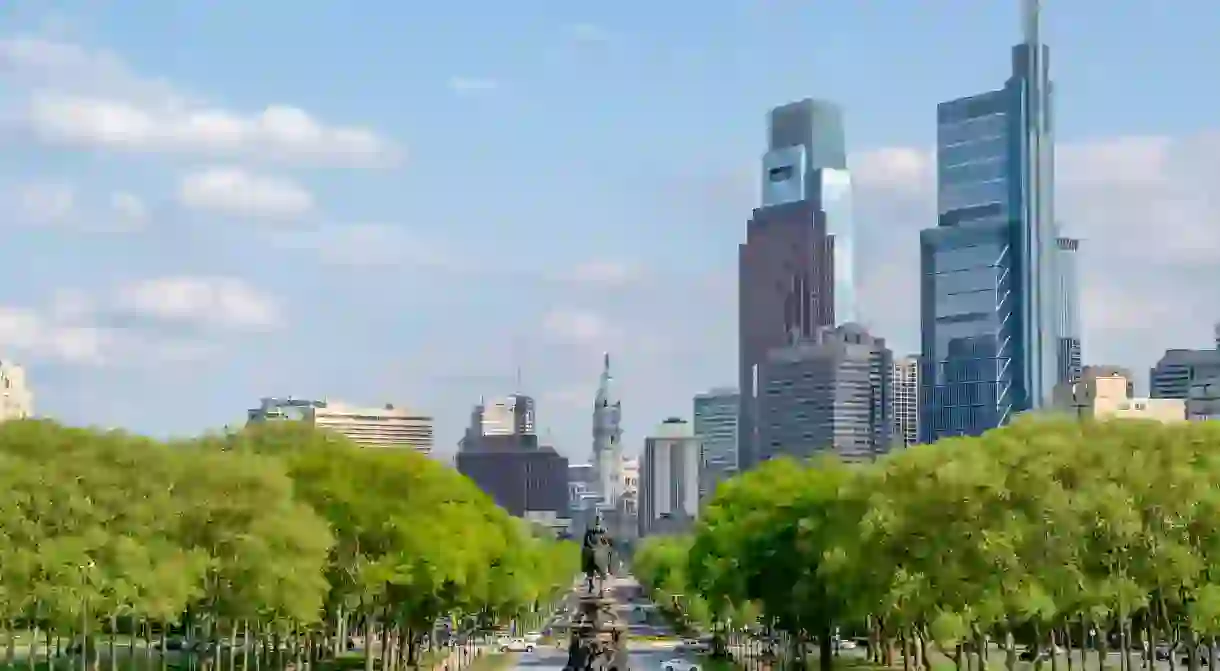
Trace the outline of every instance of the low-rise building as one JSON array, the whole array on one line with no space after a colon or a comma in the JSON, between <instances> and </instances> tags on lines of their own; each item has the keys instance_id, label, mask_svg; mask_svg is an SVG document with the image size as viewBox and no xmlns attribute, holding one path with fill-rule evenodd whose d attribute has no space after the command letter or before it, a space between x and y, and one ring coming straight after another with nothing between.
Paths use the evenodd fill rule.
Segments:
<instances>
[{"instance_id":1,"label":"low-rise building","mask_svg":"<svg viewBox=\"0 0 1220 671\"><path fill-rule=\"evenodd\" d=\"M433 417L389 404L377 407L361 407L322 400L267 398L261 399L259 407L248 410L248 423L287 420L305 421L319 428L324 428L344 436L361 446L409 448L425 453L432 452L434 440Z\"/></svg>"},{"instance_id":2,"label":"low-rise building","mask_svg":"<svg viewBox=\"0 0 1220 671\"><path fill-rule=\"evenodd\" d=\"M1131 375L1123 369L1111 366L1089 366L1084 368L1080 382L1059 384L1055 389L1053 406L1057 411L1069 413L1081 418L1102 419L1138 419L1153 420L1167 423L1187 420L1186 400L1177 398L1147 398L1134 396Z\"/></svg>"}]
</instances>

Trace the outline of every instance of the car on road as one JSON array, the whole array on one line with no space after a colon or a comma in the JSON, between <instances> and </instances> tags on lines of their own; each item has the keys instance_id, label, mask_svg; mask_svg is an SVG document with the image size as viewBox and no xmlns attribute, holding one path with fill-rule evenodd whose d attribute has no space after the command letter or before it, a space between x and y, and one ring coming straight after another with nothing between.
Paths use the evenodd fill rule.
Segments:
<instances>
[{"instance_id":1,"label":"car on road","mask_svg":"<svg viewBox=\"0 0 1220 671\"><path fill-rule=\"evenodd\" d=\"M531 653L535 651L535 645L522 638L514 638L500 645L500 651L504 653L513 652L522 652Z\"/></svg>"},{"instance_id":2,"label":"car on road","mask_svg":"<svg viewBox=\"0 0 1220 671\"><path fill-rule=\"evenodd\" d=\"M857 649L858 645L854 640L848 639L836 639L834 642L836 648L840 650L853 650Z\"/></svg>"},{"instance_id":3,"label":"car on road","mask_svg":"<svg viewBox=\"0 0 1220 671\"><path fill-rule=\"evenodd\" d=\"M696 663L686 659L676 658L664 662L662 666L663 671L701 671L700 666Z\"/></svg>"},{"instance_id":4,"label":"car on road","mask_svg":"<svg viewBox=\"0 0 1220 671\"><path fill-rule=\"evenodd\" d=\"M542 638L542 634L538 632L529 632L524 635L524 640L529 643L535 644Z\"/></svg>"}]
</instances>

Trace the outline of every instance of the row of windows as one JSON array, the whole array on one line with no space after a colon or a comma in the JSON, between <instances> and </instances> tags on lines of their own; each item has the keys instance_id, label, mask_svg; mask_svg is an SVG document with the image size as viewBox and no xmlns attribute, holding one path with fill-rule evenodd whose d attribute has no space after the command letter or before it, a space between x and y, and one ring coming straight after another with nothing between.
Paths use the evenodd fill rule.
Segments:
<instances>
[{"instance_id":1,"label":"row of windows","mask_svg":"<svg viewBox=\"0 0 1220 671\"><path fill-rule=\"evenodd\" d=\"M999 265L991 265L986 267L938 273L933 276L933 287L936 295L989 290L996 290L1005 270Z\"/></svg>"},{"instance_id":2,"label":"row of windows","mask_svg":"<svg viewBox=\"0 0 1220 671\"><path fill-rule=\"evenodd\" d=\"M925 442L933 442L941 438L956 436L976 436L996 427L1010 415L1010 408L1005 404L985 404L942 407L924 414L921 418L921 439Z\"/></svg>"},{"instance_id":3,"label":"row of windows","mask_svg":"<svg viewBox=\"0 0 1220 671\"><path fill-rule=\"evenodd\" d=\"M994 290L985 290L966 293L938 294L935 301L935 318L941 318L951 316L973 314L989 314L995 311L1003 297Z\"/></svg>"},{"instance_id":4,"label":"row of windows","mask_svg":"<svg viewBox=\"0 0 1220 671\"><path fill-rule=\"evenodd\" d=\"M939 250L934 252L933 265L936 273L948 273L958 271L995 268L999 266L1008 250L1008 245L996 242L988 242L970 246Z\"/></svg>"},{"instance_id":5,"label":"row of windows","mask_svg":"<svg viewBox=\"0 0 1220 671\"><path fill-rule=\"evenodd\" d=\"M977 141L938 147L938 166L951 166L986 160L1006 158L1008 145L1004 137L981 139Z\"/></svg>"},{"instance_id":6,"label":"row of windows","mask_svg":"<svg viewBox=\"0 0 1220 671\"><path fill-rule=\"evenodd\" d=\"M1007 180L999 179L994 181L984 182L975 182L964 184L941 184L939 190L938 205L940 214L954 210L996 203L1003 203L1007 201L1008 193L1008 185Z\"/></svg>"},{"instance_id":7,"label":"row of windows","mask_svg":"<svg viewBox=\"0 0 1220 671\"><path fill-rule=\"evenodd\" d=\"M1007 115L1001 112L950 123L942 123L938 125L938 144L943 145L955 144L972 141L979 138L1002 136L1007 134L1008 120Z\"/></svg>"},{"instance_id":8,"label":"row of windows","mask_svg":"<svg viewBox=\"0 0 1220 671\"><path fill-rule=\"evenodd\" d=\"M994 377L990 380L934 386L924 391L928 406L934 408L944 408L956 406L987 405L995 405L1009 386L1007 382L996 381Z\"/></svg>"},{"instance_id":9,"label":"row of windows","mask_svg":"<svg viewBox=\"0 0 1220 671\"><path fill-rule=\"evenodd\" d=\"M960 184L1007 179L1007 166L1002 157L988 157L980 160L953 165L941 165L939 171L939 184Z\"/></svg>"}]
</instances>

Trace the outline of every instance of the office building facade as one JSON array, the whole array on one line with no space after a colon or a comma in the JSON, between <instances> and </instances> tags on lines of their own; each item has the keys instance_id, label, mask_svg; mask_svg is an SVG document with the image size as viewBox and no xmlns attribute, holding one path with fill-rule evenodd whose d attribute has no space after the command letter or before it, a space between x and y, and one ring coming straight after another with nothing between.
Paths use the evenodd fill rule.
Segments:
<instances>
[{"instance_id":1,"label":"office building facade","mask_svg":"<svg viewBox=\"0 0 1220 671\"><path fill-rule=\"evenodd\" d=\"M842 109L832 103L807 99L772 109L768 119L768 149L762 160L762 201L747 224L746 240L739 248L739 360L738 467L745 470L757 462L756 367L766 360L767 352L790 342L795 337L810 337L822 327L855 319L856 303L854 275L854 228L851 181L847 166Z\"/></svg>"},{"instance_id":2,"label":"office building facade","mask_svg":"<svg viewBox=\"0 0 1220 671\"><path fill-rule=\"evenodd\" d=\"M1076 260L1080 242L1077 238L1061 237L1057 239L1057 268L1059 285L1058 290L1060 296L1057 359L1058 364L1057 379L1060 384L1080 381L1083 370L1083 361L1077 269Z\"/></svg>"},{"instance_id":3,"label":"office building facade","mask_svg":"<svg viewBox=\"0 0 1220 671\"><path fill-rule=\"evenodd\" d=\"M805 459L828 453L849 461L867 461L889 451L892 446L892 401L891 396L892 356L883 339L874 337L857 324L846 324L837 328L825 327L812 338L799 340L786 347L773 349L759 369L758 425L760 461L784 456Z\"/></svg>"},{"instance_id":4,"label":"office building facade","mask_svg":"<svg viewBox=\"0 0 1220 671\"><path fill-rule=\"evenodd\" d=\"M1041 39L1038 0L1023 0L1024 41L1012 49L1012 74L1003 89L939 104L937 112L938 227L921 232L921 437L924 443L955 435L976 435L1009 422L1017 412L1049 406L1060 375L1061 312L1065 303L1058 262L1061 257L1053 206L1054 157L1049 52Z\"/></svg>"},{"instance_id":5,"label":"office building facade","mask_svg":"<svg viewBox=\"0 0 1220 671\"><path fill-rule=\"evenodd\" d=\"M700 486L702 499L712 494L719 483L732 476L737 470L737 451L738 447L737 426L740 407L740 395L735 388L717 388L695 396L693 400L693 429L702 446Z\"/></svg>"},{"instance_id":6,"label":"office building facade","mask_svg":"<svg viewBox=\"0 0 1220 671\"><path fill-rule=\"evenodd\" d=\"M1215 326L1215 349L1168 349L1150 372L1149 380L1150 394L1151 398L1170 398L1185 399L1189 397L1192 387L1220 377L1220 323Z\"/></svg>"},{"instance_id":7,"label":"office building facade","mask_svg":"<svg viewBox=\"0 0 1220 671\"><path fill-rule=\"evenodd\" d=\"M917 443L919 439L918 423L919 419L919 380L920 364L918 356L908 356L894 360L891 370L891 382L890 386L892 403L891 415L893 423L891 439L896 447L909 447Z\"/></svg>"},{"instance_id":8,"label":"office building facade","mask_svg":"<svg viewBox=\"0 0 1220 671\"><path fill-rule=\"evenodd\" d=\"M497 446L491 449L473 447L457 453L456 462L458 471L473 481L499 505L511 514L520 517L535 517L540 515L553 519L570 519L569 490L569 466L567 458L557 453L551 446L520 444Z\"/></svg>"},{"instance_id":9,"label":"office building facade","mask_svg":"<svg viewBox=\"0 0 1220 671\"><path fill-rule=\"evenodd\" d=\"M688 529L698 515L699 503L700 442L689 423L679 418L671 418L666 420L646 438L640 465L640 482L638 524L638 536L643 537L656 534L680 532Z\"/></svg>"},{"instance_id":10,"label":"office building facade","mask_svg":"<svg viewBox=\"0 0 1220 671\"><path fill-rule=\"evenodd\" d=\"M14 420L32 418L34 414L34 400L33 393L28 383L25 369L17 364L6 360L0 362L0 421Z\"/></svg>"},{"instance_id":11,"label":"office building facade","mask_svg":"<svg viewBox=\"0 0 1220 671\"><path fill-rule=\"evenodd\" d=\"M362 446L377 447L410 448L423 453L431 453L434 441L434 422L431 416L390 404L374 407L361 407L329 401L266 397L260 400L260 406L247 411L248 423L287 420L305 421L318 428L335 432Z\"/></svg>"}]
</instances>

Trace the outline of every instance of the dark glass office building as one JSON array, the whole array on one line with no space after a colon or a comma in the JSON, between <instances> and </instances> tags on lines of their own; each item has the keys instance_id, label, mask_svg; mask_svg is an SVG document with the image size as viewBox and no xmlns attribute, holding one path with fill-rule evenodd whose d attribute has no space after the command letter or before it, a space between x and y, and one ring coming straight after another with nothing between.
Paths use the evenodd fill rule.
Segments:
<instances>
[{"instance_id":1,"label":"dark glass office building","mask_svg":"<svg viewBox=\"0 0 1220 671\"><path fill-rule=\"evenodd\" d=\"M536 436L493 435L484 437L478 444L470 444L456 455L456 464L458 471L472 480L500 506L515 516L524 517L528 513L554 513L557 518L570 518L568 495L568 460L549 446L539 445Z\"/></svg>"},{"instance_id":2,"label":"dark glass office building","mask_svg":"<svg viewBox=\"0 0 1220 671\"><path fill-rule=\"evenodd\" d=\"M1054 159L1049 51L1040 39L1038 0L1023 0L1024 41L1012 49L1012 74L1004 88L938 105L938 227L921 232L921 440L928 442L947 436L976 435L1009 422L1016 413L1049 405L1054 387L1071 369L1059 354L1072 337L1079 360L1079 333L1063 333L1069 326L1063 314L1075 310L1074 290L1065 294L1066 276L1059 272L1060 259L1069 252L1061 251L1052 198Z\"/></svg>"},{"instance_id":3,"label":"dark glass office building","mask_svg":"<svg viewBox=\"0 0 1220 671\"><path fill-rule=\"evenodd\" d=\"M842 110L832 103L807 99L772 109L768 119L768 149L762 160L762 202L748 222L746 240L739 249L739 372L738 467L744 471L757 463L756 370L771 349L787 346L795 338L813 337L820 328L856 319L853 257L854 235L850 177L847 169Z\"/></svg>"}]
</instances>

